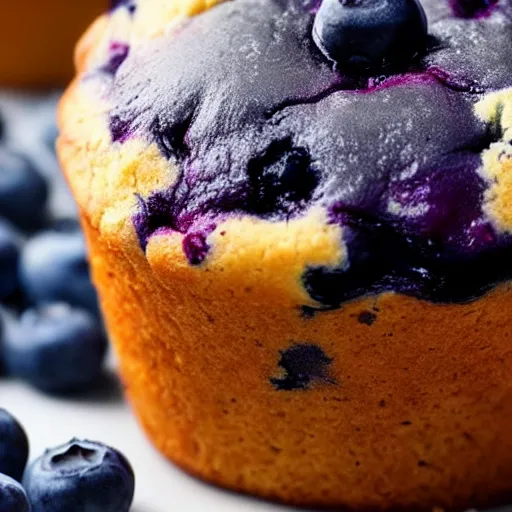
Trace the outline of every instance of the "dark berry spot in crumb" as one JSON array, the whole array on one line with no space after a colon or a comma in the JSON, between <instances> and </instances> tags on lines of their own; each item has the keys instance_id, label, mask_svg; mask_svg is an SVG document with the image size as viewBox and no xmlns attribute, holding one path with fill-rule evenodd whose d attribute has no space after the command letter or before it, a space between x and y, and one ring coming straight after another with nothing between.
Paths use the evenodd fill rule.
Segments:
<instances>
[{"instance_id":1,"label":"dark berry spot in crumb","mask_svg":"<svg viewBox=\"0 0 512 512\"><path fill-rule=\"evenodd\" d=\"M363 324L370 326L375 322L377 318L376 314L369 311L362 311L358 316L358 321Z\"/></svg>"},{"instance_id":2,"label":"dark berry spot in crumb","mask_svg":"<svg viewBox=\"0 0 512 512\"><path fill-rule=\"evenodd\" d=\"M303 343L293 345L280 353L280 358L278 362L278 366L283 369L285 373L283 377L269 379L271 383L277 390L285 390L285 391L309 389L310 385L315 382L335 384L335 380L329 376L329 368L332 362L332 358L328 357L318 345Z\"/></svg>"}]
</instances>

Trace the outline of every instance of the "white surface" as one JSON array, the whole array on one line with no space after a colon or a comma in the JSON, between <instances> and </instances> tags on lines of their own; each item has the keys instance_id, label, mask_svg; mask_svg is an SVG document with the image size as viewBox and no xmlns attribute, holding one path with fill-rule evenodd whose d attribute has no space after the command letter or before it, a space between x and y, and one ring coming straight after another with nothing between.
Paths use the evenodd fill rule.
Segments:
<instances>
[{"instance_id":1,"label":"white surface","mask_svg":"<svg viewBox=\"0 0 512 512\"><path fill-rule=\"evenodd\" d=\"M171 464L156 451L145 437L122 397L113 376L103 389L84 397L75 399L56 398L44 395L19 382L0 379L0 405L14 414L25 427L30 441L30 460L38 457L46 448L60 445L75 437L100 441L119 449L128 457L134 469L136 478L136 491L132 512L182 512L193 511L216 512L285 512L291 509L217 489L187 475Z\"/></svg>"}]
</instances>

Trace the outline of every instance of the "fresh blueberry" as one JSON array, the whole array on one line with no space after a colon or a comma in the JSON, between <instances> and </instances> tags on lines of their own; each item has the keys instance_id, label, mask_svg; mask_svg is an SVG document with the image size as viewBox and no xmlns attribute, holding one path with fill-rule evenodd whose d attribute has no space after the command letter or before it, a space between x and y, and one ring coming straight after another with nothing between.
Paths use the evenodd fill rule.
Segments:
<instances>
[{"instance_id":1,"label":"fresh blueberry","mask_svg":"<svg viewBox=\"0 0 512 512\"><path fill-rule=\"evenodd\" d=\"M0 473L0 512L29 512L30 506L25 492L20 483L6 475Z\"/></svg>"},{"instance_id":2,"label":"fresh blueberry","mask_svg":"<svg viewBox=\"0 0 512 512\"><path fill-rule=\"evenodd\" d=\"M7 222L0 218L0 301L3 300L13 293L18 286L18 280L17 271L19 255L19 238L15 231Z\"/></svg>"},{"instance_id":3,"label":"fresh blueberry","mask_svg":"<svg viewBox=\"0 0 512 512\"><path fill-rule=\"evenodd\" d=\"M0 377L4 376L6 372L5 363L5 351L4 340L7 330L7 326L17 321L16 312L9 308L4 304L0 304Z\"/></svg>"},{"instance_id":4,"label":"fresh blueberry","mask_svg":"<svg viewBox=\"0 0 512 512\"><path fill-rule=\"evenodd\" d=\"M44 216L48 192L48 186L46 181L32 165L29 160L22 155L4 147L0 147L0 215L23 229L32 229L40 226Z\"/></svg>"},{"instance_id":5,"label":"fresh blueberry","mask_svg":"<svg viewBox=\"0 0 512 512\"><path fill-rule=\"evenodd\" d=\"M55 118L55 113L53 110L52 116L48 118L44 124L42 136L45 146L49 148L50 150L55 151L55 148L58 135L58 130Z\"/></svg>"},{"instance_id":6,"label":"fresh blueberry","mask_svg":"<svg viewBox=\"0 0 512 512\"><path fill-rule=\"evenodd\" d=\"M64 217L58 219L51 223L49 227L48 226L48 231L63 233L74 233L80 230L80 225L77 219L68 217Z\"/></svg>"},{"instance_id":7,"label":"fresh blueberry","mask_svg":"<svg viewBox=\"0 0 512 512\"><path fill-rule=\"evenodd\" d=\"M105 334L97 318L84 310L74 309L64 304L54 304L37 309L28 310L21 316L20 321L9 326L4 338L5 352L4 356L7 372L12 375L24 379L35 387L47 392L62 393L84 390L93 385L100 375L107 345Z\"/></svg>"},{"instance_id":8,"label":"fresh blueberry","mask_svg":"<svg viewBox=\"0 0 512 512\"><path fill-rule=\"evenodd\" d=\"M67 444L48 450L27 469L23 482L34 512L128 512L132 501L134 492L134 474L129 462L119 451L97 442L74 439Z\"/></svg>"},{"instance_id":9,"label":"fresh blueberry","mask_svg":"<svg viewBox=\"0 0 512 512\"><path fill-rule=\"evenodd\" d=\"M348 68L375 71L390 65L397 65L408 60L422 49L426 42L427 30L427 18L419 0L323 0L315 18L312 35L316 44L325 56L338 64L340 70Z\"/></svg>"},{"instance_id":10,"label":"fresh blueberry","mask_svg":"<svg viewBox=\"0 0 512 512\"><path fill-rule=\"evenodd\" d=\"M66 227L62 226L58 230L41 233L32 238L25 246L21 257L19 269L21 284L24 292L31 301L36 304L51 302L65 302L78 307L86 309L94 314L98 313L97 295L90 278L85 241L80 231L71 229L71 224Z\"/></svg>"},{"instance_id":11,"label":"fresh blueberry","mask_svg":"<svg viewBox=\"0 0 512 512\"><path fill-rule=\"evenodd\" d=\"M20 482L28 459L29 449L29 445L26 433L21 425L8 411L0 408L0 472Z\"/></svg>"},{"instance_id":12,"label":"fresh blueberry","mask_svg":"<svg viewBox=\"0 0 512 512\"><path fill-rule=\"evenodd\" d=\"M5 327L4 326L3 308L0 305L0 378L4 373L5 369L4 356L4 339L3 341Z\"/></svg>"}]
</instances>

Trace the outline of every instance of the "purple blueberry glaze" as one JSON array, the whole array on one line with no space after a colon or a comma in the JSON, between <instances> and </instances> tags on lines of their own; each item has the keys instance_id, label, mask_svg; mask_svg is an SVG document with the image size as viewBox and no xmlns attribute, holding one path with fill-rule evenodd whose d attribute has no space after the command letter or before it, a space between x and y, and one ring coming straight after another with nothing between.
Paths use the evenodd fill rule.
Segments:
<instances>
[{"instance_id":1,"label":"purple blueberry glaze","mask_svg":"<svg viewBox=\"0 0 512 512\"><path fill-rule=\"evenodd\" d=\"M129 45L121 42L114 41L109 44L109 59L103 68L106 73L115 74L121 65L127 57L129 52Z\"/></svg>"},{"instance_id":2,"label":"purple blueberry glaze","mask_svg":"<svg viewBox=\"0 0 512 512\"><path fill-rule=\"evenodd\" d=\"M191 265L198 265L203 262L207 255L210 248L206 240L211 231L215 230L215 225L211 225L211 230L207 228L205 232L190 232L185 235L182 243L184 252Z\"/></svg>"},{"instance_id":3,"label":"purple blueberry glaze","mask_svg":"<svg viewBox=\"0 0 512 512\"><path fill-rule=\"evenodd\" d=\"M454 15L465 18L476 18L489 16L494 8L498 4L498 0L448 0L453 11Z\"/></svg>"},{"instance_id":4,"label":"purple blueberry glaze","mask_svg":"<svg viewBox=\"0 0 512 512\"><path fill-rule=\"evenodd\" d=\"M171 189L157 191L141 201L134 222L143 249L154 232L173 231L183 234L183 249L191 264L203 263L209 249L207 237L227 216L250 215L277 221L299 216L315 205L328 210L331 222L342 226L349 260L339 269L311 268L305 272L304 283L311 296L329 308L365 294L392 290L435 301L467 301L485 292L499 281L511 278L512 238L496 233L481 209L486 184L480 174L481 152L497 139L497 129L477 119L473 106L486 92L512 86L512 10L505 0L485 9L469 9L478 2L458 2L457 8L464 6L464 17L446 0L423 0L431 29L426 50L391 76L360 77L335 68L323 58L310 37L316 3L297 0L237 0L220 5L189 20L178 32L157 38L130 52L113 77L109 94L114 107L110 113L112 138L121 143L134 136L158 144L164 156L176 162L180 176Z\"/></svg>"}]
</instances>

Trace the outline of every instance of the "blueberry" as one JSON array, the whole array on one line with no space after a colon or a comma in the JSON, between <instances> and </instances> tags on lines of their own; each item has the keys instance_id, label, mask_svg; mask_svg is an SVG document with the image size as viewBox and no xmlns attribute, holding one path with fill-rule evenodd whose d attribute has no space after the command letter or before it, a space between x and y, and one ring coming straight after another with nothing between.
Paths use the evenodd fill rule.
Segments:
<instances>
[{"instance_id":1,"label":"blueberry","mask_svg":"<svg viewBox=\"0 0 512 512\"><path fill-rule=\"evenodd\" d=\"M4 338L5 352L4 356L7 372L12 375L24 379L35 387L47 392L62 393L85 390L93 384L100 375L106 350L106 337L98 319L86 311L72 308L64 304L54 304L37 309L28 310L21 316L20 321L9 326Z\"/></svg>"},{"instance_id":2,"label":"blueberry","mask_svg":"<svg viewBox=\"0 0 512 512\"><path fill-rule=\"evenodd\" d=\"M77 229L73 230L69 223L67 227L62 226L53 231L44 232L32 238L25 246L21 257L19 270L21 283L24 292L31 301L36 304L51 302L66 302L72 305L86 309L95 314L99 313L96 293L90 278L85 242L82 233Z\"/></svg>"},{"instance_id":3,"label":"blueberry","mask_svg":"<svg viewBox=\"0 0 512 512\"><path fill-rule=\"evenodd\" d=\"M23 482L34 512L128 512L132 501L134 492L134 473L127 459L119 451L97 442L73 439L67 444L48 450L28 468Z\"/></svg>"},{"instance_id":4,"label":"blueberry","mask_svg":"<svg viewBox=\"0 0 512 512\"><path fill-rule=\"evenodd\" d=\"M0 473L0 512L29 512L30 506L25 492L22 486L15 480L6 475Z\"/></svg>"},{"instance_id":5,"label":"blueberry","mask_svg":"<svg viewBox=\"0 0 512 512\"><path fill-rule=\"evenodd\" d=\"M52 222L48 228L48 231L63 233L72 233L76 232L80 230L80 225L76 218L63 217L56 220Z\"/></svg>"},{"instance_id":6,"label":"blueberry","mask_svg":"<svg viewBox=\"0 0 512 512\"><path fill-rule=\"evenodd\" d=\"M55 112L52 117L48 119L43 128L42 138L44 145L54 152L58 135L58 130L55 118Z\"/></svg>"},{"instance_id":7,"label":"blueberry","mask_svg":"<svg viewBox=\"0 0 512 512\"><path fill-rule=\"evenodd\" d=\"M4 365L5 367L4 358L4 343L3 339L5 327L4 326L3 308L0 305L0 378L4 373Z\"/></svg>"},{"instance_id":8,"label":"blueberry","mask_svg":"<svg viewBox=\"0 0 512 512\"><path fill-rule=\"evenodd\" d=\"M40 226L44 215L48 193L48 185L44 178L32 165L29 160L19 153L15 152L4 147L0 147L0 215L23 229L32 229Z\"/></svg>"},{"instance_id":9,"label":"blueberry","mask_svg":"<svg viewBox=\"0 0 512 512\"><path fill-rule=\"evenodd\" d=\"M14 292L18 285L17 271L19 255L19 239L17 234L13 228L6 222L0 218L0 301L5 299Z\"/></svg>"},{"instance_id":10,"label":"blueberry","mask_svg":"<svg viewBox=\"0 0 512 512\"><path fill-rule=\"evenodd\" d=\"M8 411L0 408L0 472L20 482L28 459L29 449L29 443L25 431L21 425Z\"/></svg>"},{"instance_id":11,"label":"blueberry","mask_svg":"<svg viewBox=\"0 0 512 512\"><path fill-rule=\"evenodd\" d=\"M414 0L323 0L315 18L312 35L316 44L325 56L338 64L340 70L348 68L375 71L381 68L406 62L424 47L427 34L427 21L425 13L419 1Z\"/></svg>"}]
</instances>

